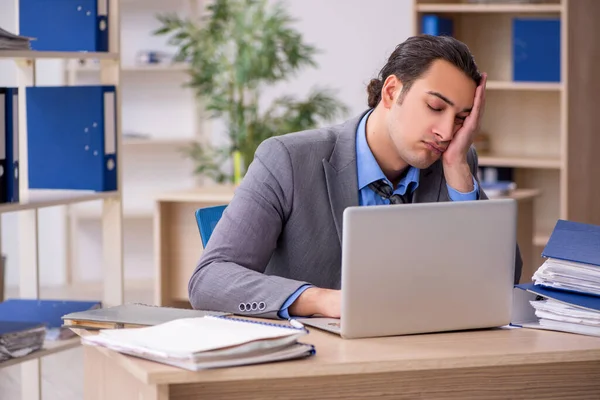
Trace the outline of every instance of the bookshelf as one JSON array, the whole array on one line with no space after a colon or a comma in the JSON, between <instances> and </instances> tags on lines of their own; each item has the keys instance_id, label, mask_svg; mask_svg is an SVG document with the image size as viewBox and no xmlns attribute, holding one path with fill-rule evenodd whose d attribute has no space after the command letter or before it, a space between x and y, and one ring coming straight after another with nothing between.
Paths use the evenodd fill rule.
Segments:
<instances>
[{"instance_id":1,"label":"bookshelf","mask_svg":"<svg viewBox=\"0 0 600 400\"><path fill-rule=\"evenodd\" d=\"M189 81L189 63L170 61L177 49L167 43L167 38L151 34L160 25L156 15L171 12L191 16L199 16L201 2L197 0L177 0L169 2L162 0L121 0L120 19L121 50L119 60L121 73L123 130L122 148L123 162L123 205L124 255L126 276L136 279L149 279L153 276L146 266L152 263L152 239L154 207L154 195L165 191L193 187L200 183L194 172L194 165L182 150L193 142L203 140L209 127L204 118L192 90L185 87L185 83ZM90 271L97 271L99 267L94 261L88 261L82 255L97 251L97 247L92 242L92 238L99 235L98 225L103 212L98 201L70 206L64 221L68 228L66 250L68 259L66 271L68 283L76 283L90 279ZM61 77L69 84L97 84L100 74L99 59L71 59L64 62L61 69ZM149 52L157 55L156 63L147 63Z\"/></svg>"},{"instance_id":2,"label":"bookshelf","mask_svg":"<svg viewBox=\"0 0 600 400\"><path fill-rule=\"evenodd\" d=\"M108 0L109 51L103 53L81 52L27 51L0 51L0 59L11 60L17 72L15 85L18 89L19 193L19 203L0 204L0 213L18 213L17 232L4 232L4 234L18 235L19 251L19 298L40 298L38 211L42 208L77 204L95 201L102 203L103 289L102 301L104 306L122 305L124 296L122 227L121 126L120 65L119 0ZM116 86L116 126L117 190L105 192L70 190L42 190L29 188L27 112L27 87L36 86L36 67L38 60L71 60L87 59L99 60L100 80L102 84ZM40 399L42 383L40 357L73 348L81 342L78 338L68 340L45 342L44 349L24 357L10 360L0 364L0 368L10 365L21 364L21 391L23 399ZM19 0L15 4L15 32L19 34Z\"/></svg>"},{"instance_id":3,"label":"bookshelf","mask_svg":"<svg viewBox=\"0 0 600 400\"><path fill-rule=\"evenodd\" d=\"M540 196L535 199L534 215L535 227L531 240L535 248L533 264L540 266L540 255L558 218L596 224L600 224L600 190L597 184L597 175L600 171L600 158L594 157L595 150L600 148L600 136L596 132L594 107L596 94L600 88L600 77L592 71L600 60L600 43L594 39L600 31L597 20L600 15L600 2L589 0L550 0L542 2L507 2L502 0L482 2L454 0L414 0L414 33L422 33L422 15L433 14L452 19L454 30L454 36L468 45L481 69L489 75L486 93L486 108L481 130L490 137L490 152L480 152L480 166L512 167L518 188L540 189ZM514 17L539 18L551 17L560 19L560 64L561 76L559 82L517 82L513 80L512 65L512 21Z\"/></svg>"}]
</instances>

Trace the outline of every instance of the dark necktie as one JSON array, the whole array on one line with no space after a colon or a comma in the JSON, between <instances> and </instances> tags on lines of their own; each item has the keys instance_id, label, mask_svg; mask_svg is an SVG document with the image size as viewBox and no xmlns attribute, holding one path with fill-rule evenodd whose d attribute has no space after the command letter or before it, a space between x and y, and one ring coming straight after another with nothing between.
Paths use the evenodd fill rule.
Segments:
<instances>
[{"instance_id":1,"label":"dark necktie","mask_svg":"<svg viewBox=\"0 0 600 400\"><path fill-rule=\"evenodd\" d=\"M409 191L410 188L407 188L407 192L405 195L393 194L393 191L391 187L385 180L381 179L370 184L367 186L370 188L377 194L383 198L389 199L391 204L398 204L411 203L412 199L412 195Z\"/></svg>"}]
</instances>

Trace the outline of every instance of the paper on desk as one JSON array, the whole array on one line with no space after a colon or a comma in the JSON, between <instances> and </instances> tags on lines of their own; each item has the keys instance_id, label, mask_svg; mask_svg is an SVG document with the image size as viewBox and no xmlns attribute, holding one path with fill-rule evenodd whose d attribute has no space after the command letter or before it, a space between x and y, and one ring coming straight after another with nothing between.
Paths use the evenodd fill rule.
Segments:
<instances>
[{"instance_id":1,"label":"paper on desk","mask_svg":"<svg viewBox=\"0 0 600 400\"><path fill-rule=\"evenodd\" d=\"M279 326L240 322L223 318L206 316L201 318L190 318L180 319L149 327L111 330L101 330L99 334L84 340L118 347L144 351L163 357L186 358L217 350L235 352L236 347L244 346L244 350L250 348L255 349L281 346L283 344L292 343L308 332L284 326Z\"/></svg>"},{"instance_id":2,"label":"paper on desk","mask_svg":"<svg viewBox=\"0 0 600 400\"><path fill-rule=\"evenodd\" d=\"M203 369L271 362L310 356L315 353L313 345L297 343L298 338L309 333L305 330L281 325L253 322L235 319L207 316L205 317L180 319L150 327L112 330L101 330L98 335L82 337L82 343L89 345L102 346L123 353L195 371Z\"/></svg>"}]
</instances>

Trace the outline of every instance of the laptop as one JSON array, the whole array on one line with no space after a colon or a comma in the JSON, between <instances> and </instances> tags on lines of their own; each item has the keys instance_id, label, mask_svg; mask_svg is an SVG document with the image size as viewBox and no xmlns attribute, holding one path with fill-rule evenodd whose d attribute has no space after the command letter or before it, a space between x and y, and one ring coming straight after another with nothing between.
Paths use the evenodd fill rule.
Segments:
<instances>
[{"instance_id":1,"label":"laptop","mask_svg":"<svg viewBox=\"0 0 600 400\"><path fill-rule=\"evenodd\" d=\"M479 201L443 202L361 207L348 207L344 212L342 253L341 318L296 318L300 323L338 334L345 338L363 338L465 330L497 327L509 324L511 320L516 244L517 206L514 199L503 198Z\"/></svg>"}]
</instances>

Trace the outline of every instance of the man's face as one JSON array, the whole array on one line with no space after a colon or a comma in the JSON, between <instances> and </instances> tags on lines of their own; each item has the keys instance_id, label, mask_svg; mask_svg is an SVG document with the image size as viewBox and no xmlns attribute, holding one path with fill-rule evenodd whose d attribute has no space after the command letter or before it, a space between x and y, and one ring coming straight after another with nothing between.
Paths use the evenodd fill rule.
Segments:
<instances>
[{"instance_id":1,"label":"man's face","mask_svg":"<svg viewBox=\"0 0 600 400\"><path fill-rule=\"evenodd\" d=\"M423 169L428 167L438 160L456 133L460 128L473 106L476 87L476 83L462 71L444 60L436 60L431 66L428 71L413 83L409 91L400 96L402 86L400 81L393 77L388 90L384 85L384 95L388 97L389 112L387 114L388 133L399 155L403 161L417 168Z\"/></svg>"}]
</instances>

